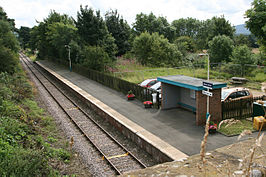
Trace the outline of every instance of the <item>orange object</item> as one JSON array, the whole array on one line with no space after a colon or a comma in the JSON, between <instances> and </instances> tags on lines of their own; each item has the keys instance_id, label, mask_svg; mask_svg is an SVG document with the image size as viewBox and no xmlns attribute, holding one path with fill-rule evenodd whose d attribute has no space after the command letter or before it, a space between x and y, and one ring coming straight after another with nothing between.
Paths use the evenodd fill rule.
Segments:
<instances>
[{"instance_id":1,"label":"orange object","mask_svg":"<svg viewBox=\"0 0 266 177\"><path fill-rule=\"evenodd\" d=\"M262 116L257 116L259 117L254 117L253 126L254 129L259 130L263 122L263 128L261 129L265 129L266 127L266 119Z\"/></svg>"}]
</instances>

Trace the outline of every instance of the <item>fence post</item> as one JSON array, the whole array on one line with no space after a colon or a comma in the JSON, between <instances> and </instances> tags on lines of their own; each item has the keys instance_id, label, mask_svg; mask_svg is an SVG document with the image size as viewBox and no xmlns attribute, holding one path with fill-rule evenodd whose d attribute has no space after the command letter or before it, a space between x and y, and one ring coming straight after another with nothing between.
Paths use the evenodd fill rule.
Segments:
<instances>
[{"instance_id":1,"label":"fence post","mask_svg":"<svg viewBox=\"0 0 266 177\"><path fill-rule=\"evenodd\" d=\"M243 99L240 99L240 120L242 117L243 112L242 114L243 111L243 106L242 108L243 103L242 105Z\"/></svg>"}]
</instances>

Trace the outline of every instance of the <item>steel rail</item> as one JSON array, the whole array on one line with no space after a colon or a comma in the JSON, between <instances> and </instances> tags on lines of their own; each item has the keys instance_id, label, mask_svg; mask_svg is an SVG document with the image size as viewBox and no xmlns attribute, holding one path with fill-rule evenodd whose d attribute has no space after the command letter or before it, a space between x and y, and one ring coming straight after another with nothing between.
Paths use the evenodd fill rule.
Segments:
<instances>
[{"instance_id":1,"label":"steel rail","mask_svg":"<svg viewBox=\"0 0 266 177\"><path fill-rule=\"evenodd\" d=\"M45 78L64 96L75 106L78 107L81 112L93 122L96 126L100 128L100 130L104 132L109 138L117 144L127 153L143 168L144 168L148 167L143 163L128 150L111 135L89 115L79 106L73 101L72 102L71 98L64 93L46 76L42 73L42 71L32 64L24 54L21 54L21 55L25 60L33 66L35 70L36 70ZM88 139L103 156L105 160L109 163L116 172L118 174L122 174L122 173L108 158L105 154L90 138L85 132L78 124L75 120L73 120L71 116L69 114L56 98L53 95L49 90L42 82L34 72L25 61L23 61L28 67L34 75L48 92L53 98L61 108L71 120L74 124L80 131L81 133L85 135L86 139Z\"/></svg>"}]
</instances>

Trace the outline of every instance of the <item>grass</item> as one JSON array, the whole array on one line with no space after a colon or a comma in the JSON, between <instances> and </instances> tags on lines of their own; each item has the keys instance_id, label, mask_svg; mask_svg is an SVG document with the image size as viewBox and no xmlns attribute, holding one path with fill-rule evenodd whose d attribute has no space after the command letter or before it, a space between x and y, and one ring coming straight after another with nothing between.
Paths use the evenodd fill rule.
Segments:
<instances>
[{"instance_id":1,"label":"grass","mask_svg":"<svg viewBox=\"0 0 266 177\"><path fill-rule=\"evenodd\" d=\"M203 66L195 68L192 66L188 67L190 66L175 68L151 67L144 66L139 64L133 59L125 59L121 58L118 58L117 62L112 71L115 76L125 80L136 84L141 82L146 79L152 78L156 78L160 76L177 75L184 75L198 78L207 79L207 69ZM217 65L212 67L210 71L210 79L215 81L224 82L230 85L229 81L232 76L239 76L231 73L230 67L226 69L225 68L226 65L221 67ZM266 76L265 72L263 68L262 69L252 68L256 70L251 71L249 76L245 77L250 81L245 84L240 86L260 90L261 84L259 83L265 81ZM222 70L225 69L225 71Z\"/></svg>"},{"instance_id":2,"label":"grass","mask_svg":"<svg viewBox=\"0 0 266 177\"><path fill-rule=\"evenodd\" d=\"M228 136L237 135L242 134L240 133L244 131L245 130L249 130L253 131L254 130L253 127L253 123L252 121L244 120L240 120L240 122L233 124L227 127L225 126L228 124L222 124L219 130L217 131L224 134Z\"/></svg>"},{"instance_id":3,"label":"grass","mask_svg":"<svg viewBox=\"0 0 266 177\"><path fill-rule=\"evenodd\" d=\"M70 151L66 140L58 130L54 120L46 114L44 110L40 108L34 98L34 93L30 84L27 80L25 73L21 69L17 69L18 72L12 75L5 73L0 73L0 167L0 176L60 176L60 170L58 167L67 165L71 159L72 155L71 151Z\"/></svg>"}]
</instances>

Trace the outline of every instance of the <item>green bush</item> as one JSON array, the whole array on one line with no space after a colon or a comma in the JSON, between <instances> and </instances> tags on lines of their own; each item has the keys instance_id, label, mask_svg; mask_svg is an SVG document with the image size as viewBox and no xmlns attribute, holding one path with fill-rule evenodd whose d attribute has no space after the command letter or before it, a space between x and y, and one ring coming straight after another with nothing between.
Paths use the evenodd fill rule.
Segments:
<instances>
[{"instance_id":1,"label":"green bush","mask_svg":"<svg viewBox=\"0 0 266 177\"><path fill-rule=\"evenodd\" d=\"M17 69L18 61L18 56L11 51L11 50L0 45L0 72L7 72L11 74L15 73L16 69Z\"/></svg>"},{"instance_id":2,"label":"green bush","mask_svg":"<svg viewBox=\"0 0 266 177\"><path fill-rule=\"evenodd\" d=\"M84 48L82 52L83 63L81 64L85 67L89 67L87 68L99 71L103 71L105 68L105 66L108 66L112 61L108 55L104 50L103 48L94 46L88 46Z\"/></svg>"},{"instance_id":3,"label":"green bush","mask_svg":"<svg viewBox=\"0 0 266 177\"><path fill-rule=\"evenodd\" d=\"M20 123L18 120L7 117L1 117L0 121L1 125L0 130L0 139L3 140L11 145L17 146L18 144L24 142L27 137L27 134L31 132L30 131L27 125L23 123Z\"/></svg>"},{"instance_id":4,"label":"green bush","mask_svg":"<svg viewBox=\"0 0 266 177\"><path fill-rule=\"evenodd\" d=\"M215 63L224 61L226 62L230 61L230 57L232 53L233 49L233 41L230 37L223 35L217 35L219 36L215 36L208 44L209 48L208 53L209 51L210 59L211 63Z\"/></svg>"},{"instance_id":5,"label":"green bush","mask_svg":"<svg viewBox=\"0 0 266 177\"><path fill-rule=\"evenodd\" d=\"M145 32L140 35L140 36L136 37L133 43L133 51L137 59L142 65L146 65L155 67L162 66L178 66L181 62L181 57L182 55L178 49L176 45L169 43L167 39L157 33L148 34L150 33L146 32Z\"/></svg>"},{"instance_id":6,"label":"green bush","mask_svg":"<svg viewBox=\"0 0 266 177\"><path fill-rule=\"evenodd\" d=\"M43 155L43 151L39 150L39 151L29 149L25 149L19 146L20 147L14 147L12 146L0 139L0 176L22 176L20 177L29 176L47 176L51 174L51 170L48 164L48 160Z\"/></svg>"}]
</instances>

